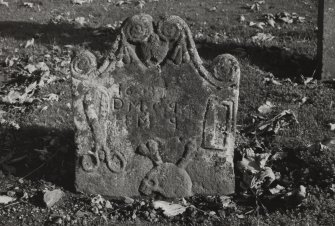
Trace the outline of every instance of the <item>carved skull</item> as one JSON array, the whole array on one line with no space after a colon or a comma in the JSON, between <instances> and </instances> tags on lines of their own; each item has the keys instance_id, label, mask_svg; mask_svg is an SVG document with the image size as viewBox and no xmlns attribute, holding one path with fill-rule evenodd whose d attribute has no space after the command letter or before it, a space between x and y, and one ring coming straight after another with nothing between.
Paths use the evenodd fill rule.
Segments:
<instances>
[{"instance_id":1,"label":"carved skull","mask_svg":"<svg viewBox=\"0 0 335 226\"><path fill-rule=\"evenodd\" d=\"M192 183L191 179L185 169L181 168L176 165L172 163L164 163L157 166L152 169L145 178L142 182L140 186L140 191L146 195L150 195L153 193L158 193L168 198L177 197L187 197L192 195Z\"/></svg>"},{"instance_id":2,"label":"carved skull","mask_svg":"<svg viewBox=\"0 0 335 226\"><path fill-rule=\"evenodd\" d=\"M159 154L159 149L164 147L162 144L154 140L149 140L145 145L141 145L138 150L140 154L144 155L151 159L156 166L146 175L141 184L139 189L143 194L148 195L155 193L159 194L167 198L178 197L187 197L192 195L192 183L191 179L189 175L185 169L187 165L190 161L193 156L193 154L196 150L195 142L190 142L186 145L184 155L177 164L169 163L163 163Z\"/></svg>"}]
</instances>

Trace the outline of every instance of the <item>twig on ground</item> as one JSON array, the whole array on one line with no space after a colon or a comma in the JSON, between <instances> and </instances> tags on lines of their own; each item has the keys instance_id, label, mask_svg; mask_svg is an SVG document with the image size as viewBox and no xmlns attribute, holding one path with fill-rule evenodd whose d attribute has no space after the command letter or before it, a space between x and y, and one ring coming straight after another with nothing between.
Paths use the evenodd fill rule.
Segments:
<instances>
[{"instance_id":1,"label":"twig on ground","mask_svg":"<svg viewBox=\"0 0 335 226\"><path fill-rule=\"evenodd\" d=\"M59 152L60 151L56 151L49 159L33 170L26 175L20 178L19 180L22 180L30 176L36 172L40 169L44 167L46 164L50 162L50 160L52 160Z\"/></svg>"}]
</instances>

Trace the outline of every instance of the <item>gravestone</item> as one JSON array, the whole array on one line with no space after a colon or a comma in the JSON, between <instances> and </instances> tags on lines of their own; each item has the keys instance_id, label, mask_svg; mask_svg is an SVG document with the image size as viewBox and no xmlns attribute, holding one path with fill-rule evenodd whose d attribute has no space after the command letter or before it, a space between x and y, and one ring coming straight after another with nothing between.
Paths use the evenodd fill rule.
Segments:
<instances>
[{"instance_id":1,"label":"gravestone","mask_svg":"<svg viewBox=\"0 0 335 226\"><path fill-rule=\"evenodd\" d=\"M318 45L318 56L319 66L317 76L319 76L319 79L327 80L331 80L335 79L335 1L331 0L320 0L318 8L319 8L318 25L319 30Z\"/></svg>"},{"instance_id":2,"label":"gravestone","mask_svg":"<svg viewBox=\"0 0 335 226\"><path fill-rule=\"evenodd\" d=\"M220 55L214 59L212 65L205 67L197 52L189 27L182 19L176 16L165 17L155 22L151 16L146 14L139 14L125 20L114 43L109 55L98 65L96 57L90 52L86 50L79 52L71 63L74 117L76 129L76 172L75 185L78 190L87 193L98 193L103 195L120 196L158 195L164 197L186 197L195 194L233 194L235 184L233 160L234 141L239 90L240 69L237 61L232 55Z\"/></svg>"}]
</instances>

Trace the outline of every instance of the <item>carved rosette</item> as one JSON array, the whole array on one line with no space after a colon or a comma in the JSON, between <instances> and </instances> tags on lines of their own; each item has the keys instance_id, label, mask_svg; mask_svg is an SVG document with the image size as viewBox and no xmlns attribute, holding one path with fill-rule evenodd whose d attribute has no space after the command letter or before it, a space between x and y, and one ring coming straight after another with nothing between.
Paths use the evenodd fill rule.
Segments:
<instances>
[{"instance_id":1,"label":"carved rosette","mask_svg":"<svg viewBox=\"0 0 335 226\"><path fill-rule=\"evenodd\" d=\"M73 78L81 80L86 80L88 79L90 74L96 69L97 65L97 63L96 58L94 54L87 50L85 50L78 53L73 59L70 68L72 75Z\"/></svg>"},{"instance_id":2,"label":"carved rosette","mask_svg":"<svg viewBox=\"0 0 335 226\"><path fill-rule=\"evenodd\" d=\"M229 54L224 54L217 56L213 61L212 69L213 71L213 77L217 80L225 83L232 86L234 85L238 87L235 88L238 88L240 79L240 70L239 63L236 58Z\"/></svg>"},{"instance_id":3,"label":"carved rosette","mask_svg":"<svg viewBox=\"0 0 335 226\"><path fill-rule=\"evenodd\" d=\"M159 35L163 40L171 42L179 40L181 38L183 30L184 30L183 22L180 17L174 16L169 16L171 17L166 17L158 22L158 27L157 32Z\"/></svg>"},{"instance_id":4,"label":"carved rosette","mask_svg":"<svg viewBox=\"0 0 335 226\"><path fill-rule=\"evenodd\" d=\"M127 41L134 43L141 43L146 42L153 32L153 19L150 15L144 14L139 14L127 19L123 27L122 26L122 31L124 34Z\"/></svg>"}]
</instances>

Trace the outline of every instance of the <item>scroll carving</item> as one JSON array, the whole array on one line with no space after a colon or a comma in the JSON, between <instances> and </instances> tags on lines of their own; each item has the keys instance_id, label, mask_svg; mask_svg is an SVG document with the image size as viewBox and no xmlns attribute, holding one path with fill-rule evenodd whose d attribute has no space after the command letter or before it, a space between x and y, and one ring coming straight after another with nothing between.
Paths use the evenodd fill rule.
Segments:
<instances>
[{"instance_id":1,"label":"scroll carving","mask_svg":"<svg viewBox=\"0 0 335 226\"><path fill-rule=\"evenodd\" d=\"M149 15L145 14L139 14L131 17L124 21L119 34L108 57L100 68L96 68L96 65L90 63L90 58L92 54L87 51L78 55L73 65L77 65L86 60L90 68L82 68L77 72L75 67L71 68L78 73L86 74L93 73L101 74L110 70L114 70L116 66L131 64L136 64L143 70L152 67L159 67L163 64L168 61L172 62L177 65L184 63L191 63L199 74L210 84L220 89L227 87L227 82L221 77L232 71L223 70L219 64L214 69L213 73L209 72L204 66L195 46L191 31L185 21L177 16L167 16L162 18L158 22L154 22L153 18ZM239 74L239 66L237 60L232 56L227 54L222 57L217 58L217 61L224 61L224 65L230 64L229 70L233 70L235 74Z\"/></svg>"}]
</instances>

